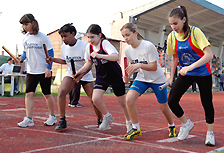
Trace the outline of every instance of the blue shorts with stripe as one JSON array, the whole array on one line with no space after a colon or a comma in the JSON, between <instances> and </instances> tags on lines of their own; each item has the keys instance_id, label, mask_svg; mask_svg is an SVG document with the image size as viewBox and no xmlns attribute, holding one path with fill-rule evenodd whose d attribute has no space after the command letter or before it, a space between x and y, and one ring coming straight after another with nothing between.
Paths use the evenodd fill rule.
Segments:
<instances>
[{"instance_id":1,"label":"blue shorts with stripe","mask_svg":"<svg viewBox=\"0 0 224 153\"><path fill-rule=\"evenodd\" d=\"M163 85L165 83L154 84L156 83L149 83L136 80L135 80L131 86L129 90L133 90L137 91L141 95L150 87L152 88L156 96L157 100L160 104L163 104L167 102L168 101L167 88L167 87L162 90L159 90L159 86Z\"/></svg>"}]
</instances>

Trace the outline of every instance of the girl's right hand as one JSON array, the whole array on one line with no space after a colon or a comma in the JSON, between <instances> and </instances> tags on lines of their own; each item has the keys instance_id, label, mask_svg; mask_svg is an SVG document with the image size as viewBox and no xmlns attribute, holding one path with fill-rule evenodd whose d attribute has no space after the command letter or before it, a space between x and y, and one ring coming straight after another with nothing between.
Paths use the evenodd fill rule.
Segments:
<instances>
[{"instance_id":1,"label":"girl's right hand","mask_svg":"<svg viewBox=\"0 0 224 153\"><path fill-rule=\"evenodd\" d=\"M84 75L80 73L79 73L74 74L76 75L72 74L73 80L75 83L79 83L79 82Z\"/></svg>"},{"instance_id":2,"label":"girl's right hand","mask_svg":"<svg viewBox=\"0 0 224 153\"><path fill-rule=\"evenodd\" d=\"M125 76L123 76L123 79L124 83L128 83L129 82L129 78Z\"/></svg>"},{"instance_id":3,"label":"girl's right hand","mask_svg":"<svg viewBox=\"0 0 224 153\"><path fill-rule=\"evenodd\" d=\"M168 78L166 82L170 83L169 84L169 86L172 86L173 80L173 78L169 77L171 78Z\"/></svg>"}]
</instances>

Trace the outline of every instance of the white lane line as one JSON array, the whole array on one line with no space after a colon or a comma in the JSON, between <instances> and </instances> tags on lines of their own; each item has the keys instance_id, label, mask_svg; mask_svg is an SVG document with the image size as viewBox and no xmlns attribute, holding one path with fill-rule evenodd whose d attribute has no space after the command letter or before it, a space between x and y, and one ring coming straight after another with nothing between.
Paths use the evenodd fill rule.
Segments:
<instances>
[{"instance_id":1,"label":"white lane line","mask_svg":"<svg viewBox=\"0 0 224 153\"><path fill-rule=\"evenodd\" d=\"M206 153L224 153L224 145L223 147L213 150L209 152Z\"/></svg>"},{"instance_id":2,"label":"white lane line","mask_svg":"<svg viewBox=\"0 0 224 153\"><path fill-rule=\"evenodd\" d=\"M6 111L4 112L10 111L14 111L27 110L24 108L18 108L14 109L9 109L1 110L2 111Z\"/></svg>"},{"instance_id":3,"label":"white lane line","mask_svg":"<svg viewBox=\"0 0 224 153\"><path fill-rule=\"evenodd\" d=\"M157 142L163 142L161 143L166 142L173 142L180 141L176 138L178 137L172 137L174 138L169 138L156 141ZM192 138L197 136L194 135L188 135L188 137L186 139Z\"/></svg>"}]
</instances>

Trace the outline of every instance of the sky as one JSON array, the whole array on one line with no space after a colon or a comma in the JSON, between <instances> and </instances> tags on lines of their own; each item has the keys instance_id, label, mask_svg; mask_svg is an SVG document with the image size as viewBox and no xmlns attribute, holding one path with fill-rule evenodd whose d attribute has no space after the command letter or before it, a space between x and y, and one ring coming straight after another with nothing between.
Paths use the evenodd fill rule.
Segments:
<instances>
[{"instance_id":1,"label":"sky","mask_svg":"<svg viewBox=\"0 0 224 153\"><path fill-rule=\"evenodd\" d=\"M32 13L35 17L39 24L40 32L47 34L54 31L58 29L67 23L72 23L76 28L78 32L86 32L89 25L94 24L98 24L102 27L102 32L109 38L111 34L111 26L113 14L120 12L124 12L149 3L156 0L114 0L110 1L104 0L40 0L36 1L30 0L0 0L0 47L4 46L14 54L16 54L16 46L18 46L19 55L23 50L22 43L23 35L21 32L21 25L18 20L26 13ZM224 8L224 0L207 0L212 3ZM4 54L7 55L7 53Z\"/></svg>"}]
</instances>

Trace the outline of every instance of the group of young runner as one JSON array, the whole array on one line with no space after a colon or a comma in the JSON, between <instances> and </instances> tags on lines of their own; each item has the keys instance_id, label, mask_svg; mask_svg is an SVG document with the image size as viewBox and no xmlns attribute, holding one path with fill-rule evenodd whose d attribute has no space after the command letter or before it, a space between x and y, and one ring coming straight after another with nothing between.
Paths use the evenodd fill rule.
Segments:
<instances>
[{"instance_id":1,"label":"group of young runner","mask_svg":"<svg viewBox=\"0 0 224 153\"><path fill-rule=\"evenodd\" d=\"M213 55L210 44L201 30L188 24L187 10L183 5L170 11L168 18L170 25L173 30L168 36L167 45L168 54L172 55L171 74L170 78L166 79L160 64L157 50L154 44L149 41L139 38L138 30L136 25L132 23L127 23L121 27L120 31L125 41L128 45L125 49L125 55L128 61L128 65L126 69L127 76L123 76L121 68L118 63L119 59L119 53L111 43L106 38L99 25L95 24L90 25L86 32L87 38L89 43L75 38L77 32L75 27L71 24L66 24L59 29L59 33L64 43L61 45L61 58L54 58L54 53L52 45L49 38L44 34L39 31L38 23L32 14L26 14L20 19L25 35L23 40L24 50L22 56L18 58L21 62L27 59L26 95L25 99L26 111L26 116L23 121L16 124L21 127L33 126L33 112L34 100L33 96L37 85L40 82L43 94L46 100L50 115L44 125L50 126L58 123L54 111L54 100L51 94L51 90L52 62L63 64L67 64L66 72L58 91L57 101L60 118L59 122L55 129L57 131L63 131L67 126L66 115L66 95L78 84L82 85L94 109L97 119L97 124L100 130L107 130L114 121L112 114L110 113L102 99L105 92L109 86L111 86L123 113L126 121L127 133L123 138L127 140L132 140L133 138L142 134L139 121L137 108L135 103L139 97L150 87L153 89L161 110L168 122L169 137L176 137L180 140L185 140L188 136L189 132L193 129L194 125L186 116L182 108L179 104L181 97L192 84L194 81L198 84L200 92L201 100L205 113L205 117L207 125L207 131L205 145L212 146L216 145L213 131L214 115L214 111L212 99L212 81L209 63ZM125 94L125 83L128 83L131 75L136 71L138 72L136 77L127 94ZM173 112L180 120L182 125L177 136L175 125L173 119ZM180 74L172 86L175 71L178 61L181 67ZM159 86L163 84L168 82L172 88L168 97L166 88L159 90ZM91 71L93 63L96 68L96 77L95 84ZM75 67L76 73L72 74L71 59L73 59ZM43 45L45 44L50 57L46 58Z\"/></svg>"}]
</instances>

